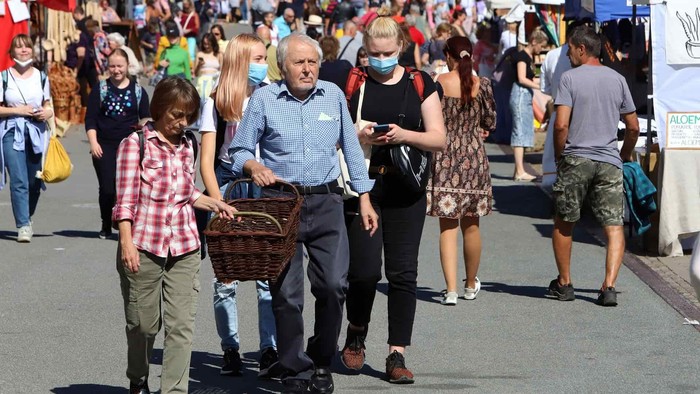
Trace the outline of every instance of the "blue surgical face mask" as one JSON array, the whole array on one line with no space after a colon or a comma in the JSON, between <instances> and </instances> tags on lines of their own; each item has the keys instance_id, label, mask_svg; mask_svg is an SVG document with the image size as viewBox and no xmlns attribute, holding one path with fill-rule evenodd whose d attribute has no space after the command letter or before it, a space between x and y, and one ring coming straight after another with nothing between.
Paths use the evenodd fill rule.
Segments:
<instances>
[{"instance_id":1,"label":"blue surgical face mask","mask_svg":"<svg viewBox=\"0 0 700 394\"><path fill-rule=\"evenodd\" d=\"M369 59L369 63L370 67L379 73L383 75L387 75L391 73L398 64L398 58L397 56L380 59L379 58L370 56Z\"/></svg>"},{"instance_id":2,"label":"blue surgical face mask","mask_svg":"<svg viewBox=\"0 0 700 394\"><path fill-rule=\"evenodd\" d=\"M249 86L255 86L260 84L265 78L267 74L268 66L267 64L249 63L248 82Z\"/></svg>"}]
</instances>

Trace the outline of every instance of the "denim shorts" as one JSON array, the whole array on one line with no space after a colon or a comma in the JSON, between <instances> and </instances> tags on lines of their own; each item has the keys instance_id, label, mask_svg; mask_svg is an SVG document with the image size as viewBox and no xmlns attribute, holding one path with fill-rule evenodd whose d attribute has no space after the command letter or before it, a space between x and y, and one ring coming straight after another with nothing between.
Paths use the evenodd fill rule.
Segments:
<instances>
[{"instance_id":1,"label":"denim shorts","mask_svg":"<svg viewBox=\"0 0 700 394\"><path fill-rule=\"evenodd\" d=\"M612 226L623 225L624 196L623 187L623 174L621 169L609 163L601 162L578 156L567 155L562 157L557 167L557 179L553 186L553 193L555 201L555 209L557 217L567 222L577 222L580 218L580 212L585 200L587 200L596 219L603 226Z\"/></svg>"},{"instance_id":2,"label":"denim shorts","mask_svg":"<svg viewBox=\"0 0 700 394\"><path fill-rule=\"evenodd\" d=\"M530 147L534 146L534 116L532 104L533 94L531 88L521 87L518 83L514 83L512 88L509 102L513 120L511 139L511 146L516 147Z\"/></svg>"}]
</instances>

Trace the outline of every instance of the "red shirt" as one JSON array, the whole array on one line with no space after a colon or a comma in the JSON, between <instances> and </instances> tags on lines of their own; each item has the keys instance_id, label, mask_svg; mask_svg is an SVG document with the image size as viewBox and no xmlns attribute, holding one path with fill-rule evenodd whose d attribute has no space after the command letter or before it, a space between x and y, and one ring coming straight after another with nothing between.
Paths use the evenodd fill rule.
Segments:
<instances>
[{"instance_id":1,"label":"red shirt","mask_svg":"<svg viewBox=\"0 0 700 394\"><path fill-rule=\"evenodd\" d=\"M410 26L409 29L409 33L412 39L419 47L424 45L422 44L424 44L426 40L423 34L414 26Z\"/></svg>"},{"instance_id":2,"label":"red shirt","mask_svg":"<svg viewBox=\"0 0 700 394\"><path fill-rule=\"evenodd\" d=\"M133 244L140 250L146 251L160 257L179 256L197 249L201 246L192 204L203 194L195 186L195 163L193 149L188 139L183 135L179 145L172 147L158 136L149 124L143 127L144 139L144 155L141 163L138 135L134 132L120 144L117 156L116 189L116 202L113 210L112 219L115 223L122 220L132 221Z\"/></svg>"}]
</instances>

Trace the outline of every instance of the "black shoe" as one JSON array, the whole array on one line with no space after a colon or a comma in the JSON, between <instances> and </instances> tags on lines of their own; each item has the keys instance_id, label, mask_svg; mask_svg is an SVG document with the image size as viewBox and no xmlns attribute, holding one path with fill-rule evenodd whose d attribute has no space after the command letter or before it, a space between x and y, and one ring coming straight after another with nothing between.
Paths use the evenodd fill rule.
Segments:
<instances>
[{"instance_id":1,"label":"black shoe","mask_svg":"<svg viewBox=\"0 0 700 394\"><path fill-rule=\"evenodd\" d=\"M130 383L130 387L129 392L131 394L150 394L147 381L145 383L139 384Z\"/></svg>"},{"instance_id":2,"label":"black shoe","mask_svg":"<svg viewBox=\"0 0 700 394\"><path fill-rule=\"evenodd\" d=\"M282 380L283 388L282 394L292 394L303 393L307 392L308 386L308 382L305 380L290 378Z\"/></svg>"},{"instance_id":3,"label":"black shoe","mask_svg":"<svg viewBox=\"0 0 700 394\"><path fill-rule=\"evenodd\" d=\"M326 394L333 393L334 389L334 385L332 376L331 372L329 368L317 368L311 378L309 384L309 391L312 393L322 394Z\"/></svg>"},{"instance_id":4,"label":"black shoe","mask_svg":"<svg viewBox=\"0 0 700 394\"><path fill-rule=\"evenodd\" d=\"M112 233L111 229L102 229L99 233L99 238L102 239L106 239L109 237L111 237Z\"/></svg>"},{"instance_id":5,"label":"black shoe","mask_svg":"<svg viewBox=\"0 0 700 394\"><path fill-rule=\"evenodd\" d=\"M241 371L242 365L241 361L240 356L237 350L233 349L228 349L224 352L223 359L223 365L220 371L220 375L237 376L241 376Z\"/></svg>"},{"instance_id":6,"label":"black shoe","mask_svg":"<svg viewBox=\"0 0 700 394\"><path fill-rule=\"evenodd\" d=\"M599 305L608 307L617 306L617 293L614 287L608 287L599 293L598 302Z\"/></svg>"},{"instance_id":7,"label":"black shoe","mask_svg":"<svg viewBox=\"0 0 700 394\"><path fill-rule=\"evenodd\" d=\"M278 355L276 350L272 347L268 347L262 351L259 363L259 369L258 378L265 379L269 379L278 377L281 375L282 371L281 365L278 362Z\"/></svg>"},{"instance_id":8,"label":"black shoe","mask_svg":"<svg viewBox=\"0 0 700 394\"><path fill-rule=\"evenodd\" d=\"M548 290L548 294L555 297L561 301L571 301L575 300L574 288L571 283L564 285L560 285L558 276L557 278L551 281Z\"/></svg>"}]
</instances>

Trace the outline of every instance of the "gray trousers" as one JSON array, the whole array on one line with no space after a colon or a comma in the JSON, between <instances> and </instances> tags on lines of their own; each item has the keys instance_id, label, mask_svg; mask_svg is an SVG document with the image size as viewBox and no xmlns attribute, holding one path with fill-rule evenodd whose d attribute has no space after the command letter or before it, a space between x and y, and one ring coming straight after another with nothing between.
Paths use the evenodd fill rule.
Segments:
<instances>
[{"instance_id":1,"label":"gray trousers","mask_svg":"<svg viewBox=\"0 0 700 394\"><path fill-rule=\"evenodd\" d=\"M287 371L287 378L310 379L315 367L328 367L337 350L337 344L342 322L343 309L347 287L347 276L349 264L349 250L344 218L342 197L336 194L317 194L304 196L296 252L288 266L277 281L271 285L272 305L276 323L279 359L281 364ZM311 291L315 298L315 318L314 331L304 351L304 323L302 314L304 305L304 287L303 246L306 246L309 255L308 276L310 281Z\"/></svg>"}]
</instances>

